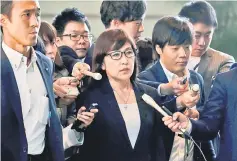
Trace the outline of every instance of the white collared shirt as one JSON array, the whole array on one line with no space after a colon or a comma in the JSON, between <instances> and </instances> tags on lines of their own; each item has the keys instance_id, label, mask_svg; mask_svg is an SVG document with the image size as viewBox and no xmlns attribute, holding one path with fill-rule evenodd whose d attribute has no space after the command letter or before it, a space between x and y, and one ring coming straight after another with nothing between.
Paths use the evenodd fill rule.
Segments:
<instances>
[{"instance_id":1,"label":"white collared shirt","mask_svg":"<svg viewBox=\"0 0 237 161\"><path fill-rule=\"evenodd\" d=\"M177 135L180 133L175 133L173 145L171 153L169 160L170 161L184 161L185 149L185 139ZM169 82L171 82L174 78L178 77L177 75L171 72L165 67L161 61L160 62L160 63ZM193 152L194 146L192 141L188 140L189 148L190 146L190 151L187 153L189 154L185 161L193 161ZM188 70L187 69L186 73L188 79L190 76L190 74ZM191 131L191 129L187 130L190 131ZM159 87L158 88L159 90Z\"/></svg>"},{"instance_id":2,"label":"white collared shirt","mask_svg":"<svg viewBox=\"0 0 237 161\"><path fill-rule=\"evenodd\" d=\"M45 134L46 126L48 121L49 113L49 100L47 96L46 98L47 93L44 82L36 62L37 58L36 54L32 48L31 62L27 67L27 57L20 53L14 50L9 47L2 41L2 47L8 58L11 64L16 80L20 96L22 111L22 113L27 141L28 145L28 154L36 155L42 153L44 149L45 145Z\"/></svg>"},{"instance_id":3,"label":"white collared shirt","mask_svg":"<svg viewBox=\"0 0 237 161\"><path fill-rule=\"evenodd\" d=\"M188 66L187 64L188 69L193 70L194 70L194 67L196 72L197 72L199 67L198 68L197 64L200 63L201 57L197 57L191 56L188 62Z\"/></svg>"}]
</instances>

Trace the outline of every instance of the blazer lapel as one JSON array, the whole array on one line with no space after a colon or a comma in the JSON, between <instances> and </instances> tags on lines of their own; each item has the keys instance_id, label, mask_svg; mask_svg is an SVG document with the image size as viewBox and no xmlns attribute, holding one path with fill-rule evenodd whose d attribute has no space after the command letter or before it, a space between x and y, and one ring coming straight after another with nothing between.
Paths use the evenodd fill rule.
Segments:
<instances>
[{"instance_id":1,"label":"blazer lapel","mask_svg":"<svg viewBox=\"0 0 237 161\"><path fill-rule=\"evenodd\" d=\"M147 115L145 111L146 111L145 108L147 108L147 104L142 100L142 95L145 93L138 89L136 82L135 84L134 82L134 90L136 98L139 111L140 117L140 121L141 123L139 132L134 148L134 150L141 139L143 135L145 130L144 129L146 125L145 125L147 117Z\"/></svg>"},{"instance_id":2,"label":"blazer lapel","mask_svg":"<svg viewBox=\"0 0 237 161\"><path fill-rule=\"evenodd\" d=\"M160 63L160 61L157 61L156 65L155 66L155 72L154 73L156 77L157 82L168 83L168 80Z\"/></svg>"},{"instance_id":3,"label":"blazer lapel","mask_svg":"<svg viewBox=\"0 0 237 161\"><path fill-rule=\"evenodd\" d=\"M207 52L203 55L201 57L200 63L198 69L198 73L202 75L203 76L204 75L209 63L211 60L209 60L213 58L212 57L211 55L208 51L207 49Z\"/></svg>"},{"instance_id":4,"label":"blazer lapel","mask_svg":"<svg viewBox=\"0 0 237 161\"><path fill-rule=\"evenodd\" d=\"M7 93L9 100L10 98L10 102L12 105L13 110L15 113L18 121L23 127L23 123L22 108L21 103L20 96L17 84L15 77L14 72L10 63L10 62L7 57L5 53L1 47L1 78L2 84L6 87L8 91L5 92Z\"/></svg>"}]
</instances>

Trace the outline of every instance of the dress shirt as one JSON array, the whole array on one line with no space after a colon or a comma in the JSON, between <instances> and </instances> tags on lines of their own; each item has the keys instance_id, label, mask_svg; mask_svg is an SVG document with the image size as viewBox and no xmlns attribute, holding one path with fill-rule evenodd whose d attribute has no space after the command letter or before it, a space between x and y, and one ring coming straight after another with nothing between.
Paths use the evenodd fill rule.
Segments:
<instances>
[{"instance_id":1,"label":"dress shirt","mask_svg":"<svg viewBox=\"0 0 237 161\"><path fill-rule=\"evenodd\" d=\"M173 145L171 153L169 160L170 161L182 161L184 160L185 152L185 144L185 139L177 135L181 133L175 133ZM178 77L177 75L171 72L166 68L165 67L161 61L160 62L162 67L167 78L169 82L173 80L174 78ZM188 140L187 139L186 141L188 141L189 147L190 147L190 151L188 153L189 155L187 156L185 161L192 161L193 159L193 150L194 146L192 141ZM188 78L190 77L190 74L188 70L186 70L187 79ZM185 129L189 132L191 131L191 127L187 128L189 129ZM159 92L159 86L158 88L158 94ZM190 123L189 124L190 126Z\"/></svg>"},{"instance_id":2,"label":"dress shirt","mask_svg":"<svg viewBox=\"0 0 237 161\"><path fill-rule=\"evenodd\" d=\"M199 64L201 59L201 57L197 57L191 56L189 60L188 65L187 64L188 69L193 70L195 70L197 73L198 69L198 65L196 64Z\"/></svg>"}]
</instances>

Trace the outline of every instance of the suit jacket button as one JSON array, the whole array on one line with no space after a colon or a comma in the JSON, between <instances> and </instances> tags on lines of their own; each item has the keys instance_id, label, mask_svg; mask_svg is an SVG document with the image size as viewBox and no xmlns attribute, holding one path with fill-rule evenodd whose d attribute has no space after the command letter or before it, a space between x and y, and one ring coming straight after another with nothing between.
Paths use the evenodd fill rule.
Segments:
<instances>
[{"instance_id":1,"label":"suit jacket button","mask_svg":"<svg viewBox=\"0 0 237 161\"><path fill-rule=\"evenodd\" d=\"M25 147L23 147L23 152L26 153L27 152L27 148Z\"/></svg>"}]
</instances>

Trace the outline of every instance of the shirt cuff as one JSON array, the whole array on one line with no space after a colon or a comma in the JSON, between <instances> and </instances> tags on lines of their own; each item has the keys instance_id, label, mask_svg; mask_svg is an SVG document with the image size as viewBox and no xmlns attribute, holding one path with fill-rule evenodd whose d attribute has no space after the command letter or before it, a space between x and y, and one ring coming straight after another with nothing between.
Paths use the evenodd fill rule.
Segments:
<instances>
[{"instance_id":1,"label":"shirt cuff","mask_svg":"<svg viewBox=\"0 0 237 161\"><path fill-rule=\"evenodd\" d=\"M189 134L190 136L192 129L192 124L190 120L190 118L188 124L188 125L186 129L183 129L185 133Z\"/></svg>"},{"instance_id":2,"label":"shirt cuff","mask_svg":"<svg viewBox=\"0 0 237 161\"><path fill-rule=\"evenodd\" d=\"M72 129L71 128L72 124L63 129L63 141L64 149L71 148L69 147L75 146L79 146L83 144L84 140L84 133L82 132L78 132Z\"/></svg>"},{"instance_id":3,"label":"shirt cuff","mask_svg":"<svg viewBox=\"0 0 237 161\"><path fill-rule=\"evenodd\" d=\"M161 89L160 84L157 89L158 95L163 97L167 95L162 95L161 93Z\"/></svg>"}]
</instances>

